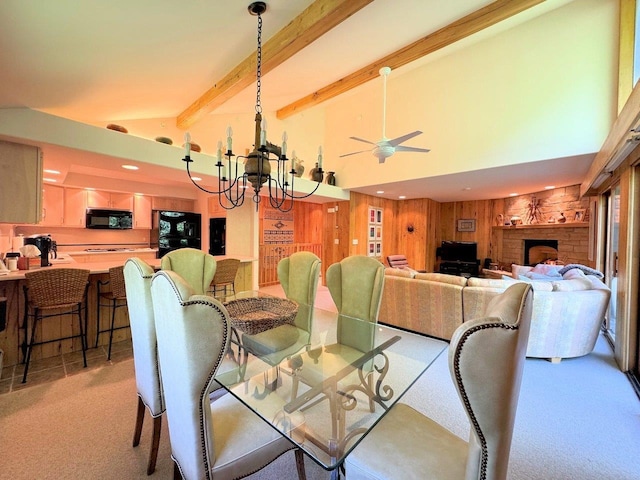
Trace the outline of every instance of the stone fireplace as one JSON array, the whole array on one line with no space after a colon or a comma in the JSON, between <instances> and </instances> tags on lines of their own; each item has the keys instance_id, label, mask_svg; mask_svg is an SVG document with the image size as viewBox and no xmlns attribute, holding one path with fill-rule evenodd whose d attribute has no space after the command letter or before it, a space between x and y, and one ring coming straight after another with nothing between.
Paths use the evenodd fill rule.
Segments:
<instances>
[{"instance_id":1,"label":"stone fireplace","mask_svg":"<svg viewBox=\"0 0 640 480\"><path fill-rule=\"evenodd\" d=\"M535 266L534 265L548 261L556 262L559 258L558 251L558 240L552 239L524 239L524 249L523 247L524 256L522 264Z\"/></svg>"},{"instance_id":2,"label":"stone fireplace","mask_svg":"<svg viewBox=\"0 0 640 480\"><path fill-rule=\"evenodd\" d=\"M557 260L565 264L576 263L594 267L593 262L589 260L589 228L584 224L569 224L560 225L530 225L514 227L499 226L493 227L492 233L491 258L508 268L512 264L525 264L530 265L546 260Z\"/></svg>"}]
</instances>

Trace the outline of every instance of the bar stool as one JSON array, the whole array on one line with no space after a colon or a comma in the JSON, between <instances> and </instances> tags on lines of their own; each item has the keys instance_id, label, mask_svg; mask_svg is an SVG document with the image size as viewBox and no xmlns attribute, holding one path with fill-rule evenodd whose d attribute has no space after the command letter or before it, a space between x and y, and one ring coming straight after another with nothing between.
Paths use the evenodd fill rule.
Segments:
<instances>
[{"instance_id":1,"label":"bar stool","mask_svg":"<svg viewBox=\"0 0 640 480\"><path fill-rule=\"evenodd\" d=\"M217 298L218 290L224 289L224 297L227 297L227 288L230 287L233 295L235 295L235 279L240 262L239 259L230 258L217 261L216 271L211 284L210 292Z\"/></svg>"},{"instance_id":2,"label":"bar stool","mask_svg":"<svg viewBox=\"0 0 640 480\"><path fill-rule=\"evenodd\" d=\"M22 348L25 366L22 383L26 383L31 353L34 346L77 337L81 339L84 367L87 367L86 354L86 340L82 315L82 305L85 300L89 282L90 270L67 268L53 268L25 273L26 284L24 288L25 310L23 325L25 332L25 338ZM35 341L38 322L51 317L69 315L77 315L80 333L54 339ZM28 327L30 316L33 321L30 337ZM45 313L52 310L65 310L52 313Z\"/></svg>"},{"instance_id":3,"label":"bar stool","mask_svg":"<svg viewBox=\"0 0 640 480\"><path fill-rule=\"evenodd\" d=\"M115 327L115 315L118 308L127 306L126 297L126 291L123 270L124 266L117 266L109 269L109 281L97 281L97 291L96 338L95 346L98 346L99 337L101 333L109 332L108 360L110 360L113 340L113 331L118 329L129 328L129 325ZM111 318L110 327L105 329L100 329L100 317L101 307L109 307L111 310ZM105 291L100 288L110 284L110 290Z\"/></svg>"}]
</instances>

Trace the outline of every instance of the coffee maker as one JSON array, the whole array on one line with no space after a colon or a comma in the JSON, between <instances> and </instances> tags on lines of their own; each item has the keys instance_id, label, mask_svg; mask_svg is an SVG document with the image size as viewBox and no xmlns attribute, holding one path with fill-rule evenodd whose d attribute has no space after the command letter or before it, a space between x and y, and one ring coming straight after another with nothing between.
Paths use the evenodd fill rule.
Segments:
<instances>
[{"instance_id":1,"label":"coffee maker","mask_svg":"<svg viewBox=\"0 0 640 480\"><path fill-rule=\"evenodd\" d=\"M52 240L50 234L44 235L33 235L24 239L24 244L31 244L36 246L40 250L41 254L41 267L51 266L49 259L50 253L57 257L56 246L56 242Z\"/></svg>"}]
</instances>

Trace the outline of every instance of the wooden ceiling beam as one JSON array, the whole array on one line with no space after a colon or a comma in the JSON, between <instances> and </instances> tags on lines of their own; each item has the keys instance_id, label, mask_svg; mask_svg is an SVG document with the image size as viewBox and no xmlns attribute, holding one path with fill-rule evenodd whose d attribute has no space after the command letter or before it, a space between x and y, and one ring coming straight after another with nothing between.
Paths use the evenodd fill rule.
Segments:
<instances>
[{"instance_id":1,"label":"wooden ceiling beam","mask_svg":"<svg viewBox=\"0 0 640 480\"><path fill-rule=\"evenodd\" d=\"M262 60L261 67L263 75L275 68L330 30L373 1L374 0L316 0L291 22L262 45ZM205 115L221 105L256 81L256 52L254 52L231 71L181 113L177 116L177 128L187 129Z\"/></svg>"},{"instance_id":2,"label":"wooden ceiling beam","mask_svg":"<svg viewBox=\"0 0 640 480\"><path fill-rule=\"evenodd\" d=\"M277 118L282 119L286 118L346 92L371 80L379 77L379 69L386 66L396 69L500 22L508 18L543 2L545 0L498 0L478 10L409 45L398 50L329 85L318 90L276 111Z\"/></svg>"}]
</instances>

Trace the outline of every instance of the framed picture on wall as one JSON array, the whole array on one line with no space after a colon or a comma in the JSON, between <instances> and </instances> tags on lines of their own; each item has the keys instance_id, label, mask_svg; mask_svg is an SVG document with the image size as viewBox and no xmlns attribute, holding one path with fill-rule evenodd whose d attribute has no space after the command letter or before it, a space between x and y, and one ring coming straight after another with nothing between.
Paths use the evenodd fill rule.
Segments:
<instances>
[{"instance_id":1,"label":"framed picture on wall","mask_svg":"<svg viewBox=\"0 0 640 480\"><path fill-rule=\"evenodd\" d=\"M474 219L459 219L457 222L457 231L462 232L475 232L476 228L476 220Z\"/></svg>"},{"instance_id":2,"label":"framed picture on wall","mask_svg":"<svg viewBox=\"0 0 640 480\"><path fill-rule=\"evenodd\" d=\"M368 256L375 256L375 242L369 242L368 245Z\"/></svg>"},{"instance_id":3,"label":"framed picture on wall","mask_svg":"<svg viewBox=\"0 0 640 480\"><path fill-rule=\"evenodd\" d=\"M374 240L376 237L376 227L374 226L370 226L369 229L369 240Z\"/></svg>"},{"instance_id":4,"label":"framed picture on wall","mask_svg":"<svg viewBox=\"0 0 640 480\"><path fill-rule=\"evenodd\" d=\"M585 217L586 209L579 209L575 211L574 220L572 221L577 222L583 222L585 221Z\"/></svg>"},{"instance_id":5,"label":"framed picture on wall","mask_svg":"<svg viewBox=\"0 0 640 480\"><path fill-rule=\"evenodd\" d=\"M376 242L375 251L375 255L377 256L381 256L381 242Z\"/></svg>"},{"instance_id":6,"label":"framed picture on wall","mask_svg":"<svg viewBox=\"0 0 640 480\"><path fill-rule=\"evenodd\" d=\"M379 241L382 239L382 226L376 226L375 229L375 239Z\"/></svg>"},{"instance_id":7,"label":"framed picture on wall","mask_svg":"<svg viewBox=\"0 0 640 480\"><path fill-rule=\"evenodd\" d=\"M382 211L381 209L377 209L376 212L376 223L381 224L382 222Z\"/></svg>"},{"instance_id":8,"label":"framed picture on wall","mask_svg":"<svg viewBox=\"0 0 640 480\"><path fill-rule=\"evenodd\" d=\"M372 207L369 207L369 223L372 224L376 222L376 209Z\"/></svg>"}]
</instances>

